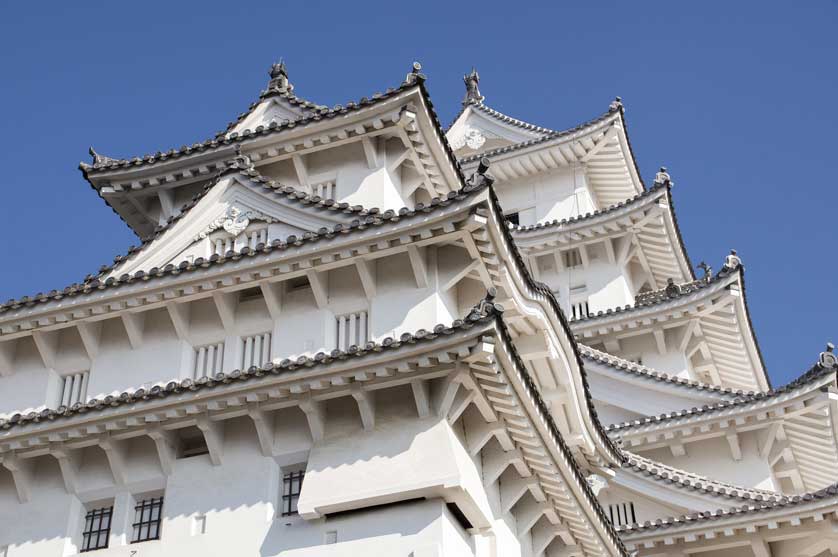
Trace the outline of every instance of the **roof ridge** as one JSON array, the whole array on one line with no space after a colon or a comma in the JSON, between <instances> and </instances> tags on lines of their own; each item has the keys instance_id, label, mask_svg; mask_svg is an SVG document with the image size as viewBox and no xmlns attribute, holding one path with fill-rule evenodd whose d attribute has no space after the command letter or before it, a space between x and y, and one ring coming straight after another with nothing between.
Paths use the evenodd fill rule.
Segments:
<instances>
[{"instance_id":1,"label":"roof ridge","mask_svg":"<svg viewBox=\"0 0 838 557\"><path fill-rule=\"evenodd\" d=\"M433 340L442 335L449 335L461 330L470 329L476 324L486 322L503 311L503 307L490 301L484 300L472 309L466 317L454 320L451 325L437 324L430 330L422 328L412 333L403 333L398 338L386 337L379 342L368 342L361 346L353 345L346 350L335 349L327 353L322 351L312 356L300 356L295 359L285 358L277 364L270 362L261 366L252 366L245 370L237 369L227 373L223 372L195 380L188 378L166 382L165 387L158 384L148 389L140 388L130 392L122 392L119 396L107 395L101 399L95 398L85 402L78 402L69 407L62 405L55 409L49 408L24 414L17 412L7 419L0 418L0 429L7 429L28 423L54 419L139 401L155 397L163 397L186 390L192 391L214 387L216 384L250 380L269 373L276 374L301 368L326 365L336 360L343 360L396 349L405 344L411 344Z\"/></svg>"},{"instance_id":2,"label":"roof ridge","mask_svg":"<svg viewBox=\"0 0 838 557\"><path fill-rule=\"evenodd\" d=\"M658 184L621 202L613 204L605 208L567 218L544 221L533 225L517 226L513 228L513 232L530 232L567 224L572 224L602 216L644 200L657 193L669 191L669 186L665 184Z\"/></svg>"},{"instance_id":3,"label":"roof ridge","mask_svg":"<svg viewBox=\"0 0 838 557\"><path fill-rule=\"evenodd\" d=\"M104 265L99 272L99 277L143 251L149 244L158 238L186 216L189 211L193 208L225 177L230 175L245 177L252 184L258 184L271 189L278 194L283 194L288 199L304 205L311 205L316 209L347 213L362 216L380 214L380 209L376 207L367 209L360 205L351 205L345 202L339 202L333 198L326 198L316 195L307 193L296 187L287 185L263 175L256 170L249 157L243 155L239 155L233 159L226 161L227 167L217 172L211 181L209 182L187 202L181 206L178 213L169 217L165 223L156 227L151 233L141 238L141 243L139 247L131 246L126 254L116 256L112 265L107 270Z\"/></svg>"},{"instance_id":4,"label":"roof ridge","mask_svg":"<svg viewBox=\"0 0 838 557\"><path fill-rule=\"evenodd\" d=\"M238 251L232 251L222 256L216 254L207 259L198 258L191 262L185 260L178 264L168 264L162 268L154 267L147 271L139 270L132 274L100 280L103 274L113 270L113 265L103 266L97 276L89 275L83 283L69 285L63 289L8 300L0 305L0 314L8 310L64 298L129 283L138 280L149 280L158 277L192 271L259 253L268 253L274 250L282 250L342 234L346 234L372 226L377 226L422 214L433 212L454 202L468 198L489 186L486 182L479 182L475 184L466 184L458 190L450 192L444 196L434 198L427 203L417 203L412 209L404 207L400 209L374 213L370 209L363 217L346 224L337 223L333 228L323 227L316 232L304 232L302 236L290 235L284 240L275 240L269 244L260 245L255 248L244 247ZM128 250L129 256L143 247L139 246ZM270 189L269 185L262 183L262 187Z\"/></svg>"},{"instance_id":5,"label":"roof ridge","mask_svg":"<svg viewBox=\"0 0 838 557\"><path fill-rule=\"evenodd\" d=\"M406 79L397 88L386 88L385 93L375 92L369 97L363 97L357 101L349 101L344 105L338 104L331 108L320 105L313 107L311 112L306 112L293 120L287 119L281 122L273 121L266 125L259 125L253 130L247 129L224 136L217 134L211 138L188 146L184 145L177 149L172 148L164 152L158 151L154 153L130 158L112 158L96 154L93 165L81 162L79 166L86 175L91 172L96 173L121 168L145 166L172 159L182 158L195 152L201 152L259 137L281 132L288 129L309 124L314 121L332 118L362 109L378 103L419 84L421 79Z\"/></svg>"},{"instance_id":6,"label":"roof ridge","mask_svg":"<svg viewBox=\"0 0 838 557\"><path fill-rule=\"evenodd\" d=\"M740 266L734 269L723 268L716 275L706 279L698 279L675 285L681 287L689 284L689 288L681 288L676 292L675 291L669 292L667 296L660 299L639 302L635 299L635 304L628 304L604 310L600 310L593 314L576 318L571 318L571 322L576 323L586 323L600 318L613 316L621 313L625 314L638 310L670 302L691 295L708 287L717 284L723 280L739 272L742 267Z\"/></svg>"},{"instance_id":7,"label":"roof ridge","mask_svg":"<svg viewBox=\"0 0 838 557\"><path fill-rule=\"evenodd\" d=\"M624 450L626 458L626 465L635 471L651 477L657 481L664 481L679 488L696 490L713 495L743 500L755 500L760 501L781 499L784 494L767 490L745 487L718 480L658 462Z\"/></svg>"},{"instance_id":8,"label":"roof ridge","mask_svg":"<svg viewBox=\"0 0 838 557\"><path fill-rule=\"evenodd\" d=\"M673 384L682 387L713 392L722 395L747 396L754 395L754 391L733 390L729 387L723 387L692 380L665 373L641 364L636 363L580 343L579 346L582 356L592 361L606 365L622 372Z\"/></svg>"},{"instance_id":9,"label":"roof ridge","mask_svg":"<svg viewBox=\"0 0 838 557\"><path fill-rule=\"evenodd\" d=\"M830 374L838 374L838 365L827 367L817 361L812 367L790 382L778 388L763 392L754 392L744 397L740 397L727 401L720 401L713 404L706 404L700 407L695 407L641 418L616 424L605 426L610 433L647 425L661 423L680 418L696 416L714 413L719 411L772 399L788 393L812 383Z\"/></svg>"},{"instance_id":10,"label":"roof ridge","mask_svg":"<svg viewBox=\"0 0 838 557\"><path fill-rule=\"evenodd\" d=\"M622 535L638 532L689 525L703 521L733 518L746 514L761 512L792 506L798 506L802 504L838 496L838 482L816 491L799 495L783 496L776 500L761 501L727 509L718 509L714 511L705 511L650 521L646 521L641 524L637 523L614 527Z\"/></svg>"},{"instance_id":11,"label":"roof ridge","mask_svg":"<svg viewBox=\"0 0 838 557\"><path fill-rule=\"evenodd\" d=\"M570 128L563 130L558 130L541 138L537 138L493 149L477 154L461 158L460 163L467 164L484 157L490 157L518 150L572 134L590 126L597 124L616 114L622 114L622 108L614 108L613 102L612 106L604 113L596 117Z\"/></svg>"},{"instance_id":12,"label":"roof ridge","mask_svg":"<svg viewBox=\"0 0 838 557\"><path fill-rule=\"evenodd\" d=\"M488 115L500 121L529 131L546 134L556 134L561 132L556 130L536 125L526 121L509 116L497 110L490 107L482 101L469 100L464 106L472 106L482 111Z\"/></svg>"}]
</instances>

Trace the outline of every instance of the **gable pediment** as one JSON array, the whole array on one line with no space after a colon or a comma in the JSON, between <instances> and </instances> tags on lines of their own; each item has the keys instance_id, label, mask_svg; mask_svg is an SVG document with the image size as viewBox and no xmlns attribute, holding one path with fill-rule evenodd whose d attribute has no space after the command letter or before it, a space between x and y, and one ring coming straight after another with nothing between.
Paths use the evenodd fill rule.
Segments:
<instances>
[{"instance_id":1,"label":"gable pediment","mask_svg":"<svg viewBox=\"0 0 838 557\"><path fill-rule=\"evenodd\" d=\"M245 130L255 130L260 126L267 127L273 122L279 124L286 120L294 120L302 116L305 111L303 107L291 104L282 97L275 96L264 99L240 122L227 134L237 133L241 134Z\"/></svg>"},{"instance_id":2,"label":"gable pediment","mask_svg":"<svg viewBox=\"0 0 838 557\"><path fill-rule=\"evenodd\" d=\"M356 215L324 209L315 204L307 204L297 195L266 189L262 183L254 183L246 174L228 174L218 179L195 204L127 261L113 270L112 275L116 276L141 270L203 258L207 259L214 254L222 255L231 250L239 251L246 246L254 249L258 244L318 230L324 227L332 227L338 223L349 223Z\"/></svg>"},{"instance_id":3,"label":"gable pediment","mask_svg":"<svg viewBox=\"0 0 838 557\"><path fill-rule=\"evenodd\" d=\"M468 105L450 128L446 135L448 140L458 157L466 157L499 148L540 138L545 136L544 132L526 129L510 122L504 122L501 115L493 116L488 113L488 108L478 109L473 105Z\"/></svg>"}]
</instances>

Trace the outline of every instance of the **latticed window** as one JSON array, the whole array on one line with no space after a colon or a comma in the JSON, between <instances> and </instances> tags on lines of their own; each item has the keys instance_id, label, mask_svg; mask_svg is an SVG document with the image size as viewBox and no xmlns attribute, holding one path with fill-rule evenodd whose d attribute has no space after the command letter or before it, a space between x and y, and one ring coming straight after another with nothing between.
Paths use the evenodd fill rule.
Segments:
<instances>
[{"instance_id":1,"label":"latticed window","mask_svg":"<svg viewBox=\"0 0 838 557\"><path fill-rule=\"evenodd\" d=\"M212 377L222 371L223 358L224 352L224 342L219 342L195 348L195 365L192 378L197 379L208 376Z\"/></svg>"},{"instance_id":2,"label":"latticed window","mask_svg":"<svg viewBox=\"0 0 838 557\"><path fill-rule=\"evenodd\" d=\"M585 301L576 302L571 305L571 313L573 319L581 319L589 316L590 315L588 303L586 299Z\"/></svg>"},{"instance_id":3,"label":"latticed window","mask_svg":"<svg viewBox=\"0 0 838 557\"><path fill-rule=\"evenodd\" d=\"M59 405L69 407L77 403L86 401L86 394L89 376L88 372L83 372L65 376L61 378L61 395Z\"/></svg>"},{"instance_id":4,"label":"latticed window","mask_svg":"<svg viewBox=\"0 0 838 557\"><path fill-rule=\"evenodd\" d=\"M271 339L272 335L269 332L241 338L242 348L242 358L240 363L241 369L245 370L253 366L261 367L265 365L270 361L271 355Z\"/></svg>"},{"instance_id":5,"label":"latticed window","mask_svg":"<svg viewBox=\"0 0 838 557\"><path fill-rule=\"evenodd\" d=\"M624 502L608 505L609 517L613 525L620 526L632 524L637 522L633 502Z\"/></svg>"},{"instance_id":6,"label":"latticed window","mask_svg":"<svg viewBox=\"0 0 838 557\"><path fill-rule=\"evenodd\" d=\"M89 510L86 514L82 541L81 552L85 552L100 549L107 548L109 541L113 506Z\"/></svg>"},{"instance_id":7,"label":"latticed window","mask_svg":"<svg viewBox=\"0 0 838 557\"><path fill-rule=\"evenodd\" d=\"M146 541L159 539L162 514L163 497L157 498L149 498L138 501L135 507L135 515L133 524L132 543L136 543Z\"/></svg>"},{"instance_id":8,"label":"latticed window","mask_svg":"<svg viewBox=\"0 0 838 557\"><path fill-rule=\"evenodd\" d=\"M297 507L305 472L303 470L286 473L283 477L282 508L282 516L289 516L297 514Z\"/></svg>"},{"instance_id":9,"label":"latticed window","mask_svg":"<svg viewBox=\"0 0 838 557\"><path fill-rule=\"evenodd\" d=\"M337 348L344 351L348 350L350 346L362 346L368 341L368 318L366 310L358 312L336 316Z\"/></svg>"}]
</instances>

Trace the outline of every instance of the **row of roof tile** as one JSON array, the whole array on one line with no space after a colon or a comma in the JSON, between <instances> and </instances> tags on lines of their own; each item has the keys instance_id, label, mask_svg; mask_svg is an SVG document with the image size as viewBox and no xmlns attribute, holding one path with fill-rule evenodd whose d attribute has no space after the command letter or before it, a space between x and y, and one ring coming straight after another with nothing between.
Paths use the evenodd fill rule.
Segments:
<instances>
[{"instance_id":1,"label":"row of roof tile","mask_svg":"<svg viewBox=\"0 0 838 557\"><path fill-rule=\"evenodd\" d=\"M674 385L710 392L725 396L748 397L756 393L752 391L735 390L728 387L724 387L691 380L662 372L634 362L580 344L579 348L583 357L591 361L603 364L619 371L648 379L670 383Z\"/></svg>"},{"instance_id":2,"label":"row of roof tile","mask_svg":"<svg viewBox=\"0 0 838 557\"><path fill-rule=\"evenodd\" d=\"M700 523L718 520L731 519L749 515L772 511L788 507L794 507L809 503L827 500L838 500L838 484L834 484L823 489L801 495L783 496L775 500L767 500L736 507L693 513L676 517L670 517L615 527L621 535L627 535L668 528L686 527L696 523Z\"/></svg>"},{"instance_id":3,"label":"row of roof tile","mask_svg":"<svg viewBox=\"0 0 838 557\"><path fill-rule=\"evenodd\" d=\"M769 400L810 384L826 376L838 374L838 364L826 365L818 362L803 374L784 386L764 392L753 392L743 393L732 400L727 400L688 409L684 409L654 416L648 416L617 424L613 424L606 427L609 433L618 432L622 430L684 418L704 415L746 405L755 402Z\"/></svg>"}]
</instances>

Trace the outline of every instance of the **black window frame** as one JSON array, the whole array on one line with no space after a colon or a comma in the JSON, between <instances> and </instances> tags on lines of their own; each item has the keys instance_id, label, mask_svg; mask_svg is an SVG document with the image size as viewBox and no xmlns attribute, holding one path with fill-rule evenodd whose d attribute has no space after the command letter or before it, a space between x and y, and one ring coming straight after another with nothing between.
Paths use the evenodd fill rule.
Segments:
<instances>
[{"instance_id":1,"label":"black window frame","mask_svg":"<svg viewBox=\"0 0 838 557\"><path fill-rule=\"evenodd\" d=\"M286 517L298 515L297 505L305 475L305 469L301 470L296 470L285 472L283 476L281 500L281 516Z\"/></svg>"},{"instance_id":2,"label":"black window frame","mask_svg":"<svg viewBox=\"0 0 838 557\"><path fill-rule=\"evenodd\" d=\"M135 513L132 525L132 537L131 544L140 543L147 541L159 540L161 536L162 520L162 512L164 497L150 497L136 501L134 508ZM154 534L152 535L152 526L154 526ZM143 528L145 528L145 534L143 534Z\"/></svg>"},{"instance_id":3,"label":"black window frame","mask_svg":"<svg viewBox=\"0 0 838 557\"><path fill-rule=\"evenodd\" d=\"M113 516L113 505L105 507L100 507L88 510L84 517L85 522L82 531L82 544L79 552L82 553L108 548ZM102 528L102 523L107 518L107 526ZM94 535L96 540L95 545L90 542L94 539ZM104 542L102 545L102 538L104 534Z\"/></svg>"}]
</instances>

